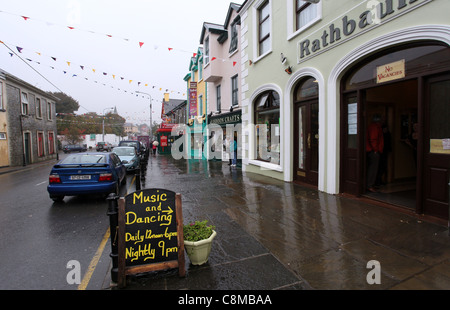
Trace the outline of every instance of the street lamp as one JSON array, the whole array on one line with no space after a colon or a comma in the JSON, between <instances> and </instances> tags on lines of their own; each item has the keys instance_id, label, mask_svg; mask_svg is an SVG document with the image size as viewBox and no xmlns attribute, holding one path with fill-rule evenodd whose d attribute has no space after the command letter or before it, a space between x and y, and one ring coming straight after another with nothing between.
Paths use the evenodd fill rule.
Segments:
<instances>
[{"instance_id":1,"label":"street lamp","mask_svg":"<svg viewBox=\"0 0 450 310\"><path fill-rule=\"evenodd\" d=\"M150 123L149 134L150 140L153 140L152 123L152 98L150 94L143 92L139 91L135 91L135 93L139 93L141 94L148 95L150 98Z\"/></svg>"},{"instance_id":2,"label":"street lamp","mask_svg":"<svg viewBox=\"0 0 450 310\"><path fill-rule=\"evenodd\" d=\"M103 109L103 114L102 127L102 131L103 137L102 142L105 142L105 138L104 135L105 137L104 123L105 115L104 111L109 109L110 110L115 109L112 107L108 108Z\"/></svg>"}]
</instances>

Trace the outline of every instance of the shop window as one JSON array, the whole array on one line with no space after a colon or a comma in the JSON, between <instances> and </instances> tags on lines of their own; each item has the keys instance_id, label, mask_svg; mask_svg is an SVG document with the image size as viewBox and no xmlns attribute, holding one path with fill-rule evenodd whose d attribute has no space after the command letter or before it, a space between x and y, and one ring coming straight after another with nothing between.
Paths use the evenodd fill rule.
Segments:
<instances>
[{"instance_id":1,"label":"shop window","mask_svg":"<svg viewBox=\"0 0 450 310\"><path fill-rule=\"evenodd\" d=\"M255 101L255 113L254 118L255 122L256 152L256 159L259 160L276 164L280 164L280 97L275 91L268 91L261 94Z\"/></svg>"}]
</instances>

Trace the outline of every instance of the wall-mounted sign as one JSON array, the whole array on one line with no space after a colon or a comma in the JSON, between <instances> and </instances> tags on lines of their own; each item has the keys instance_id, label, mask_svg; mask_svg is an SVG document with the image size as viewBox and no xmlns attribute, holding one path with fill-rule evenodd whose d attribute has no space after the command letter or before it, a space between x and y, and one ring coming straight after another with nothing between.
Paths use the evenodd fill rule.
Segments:
<instances>
[{"instance_id":1,"label":"wall-mounted sign","mask_svg":"<svg viewBox=\"0 0 450 310\"><path fill-rule=\"evenodd\" d=\"M377 67L377 75L376 77L377 83L381 83L398 79L404 78L405 76L405 60L401 60L395 62L380 66Z\"/></svg>"},{"instance_id":2,"label":"wall-mounted sign","mask_svg":"<svg viewBox=\"0 0 450 310\"><path fill-rule=\"evenodd\" d=\"M197 116L197 83L195 82L191 82L189 88L189 118L192 116Z\"/></svg>"}]
</instances>

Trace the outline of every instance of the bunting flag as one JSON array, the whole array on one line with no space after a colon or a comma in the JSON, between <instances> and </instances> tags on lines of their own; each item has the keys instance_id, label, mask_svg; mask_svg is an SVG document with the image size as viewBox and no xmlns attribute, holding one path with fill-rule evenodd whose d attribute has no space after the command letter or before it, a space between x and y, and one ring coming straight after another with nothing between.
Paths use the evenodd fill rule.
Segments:
<instances>
[{"instance_id":1,"label":"bunting flag","mask_svg":"<svg viewBox=\"0 0 450 310\"><path fill-rule=\"evenodd\" d=\"M88 77L84 77L84 80L93 82L97 84L100 84L104 86L108 86L119 91L122 91L128 94L135 95L134 91L129 91L121 89L109 84L100 82L96 80L90 79ZM73 78L79 78L79 75L75 73L70 73L69 71L65 70L61 70L64 75L70 75L72 79ZM41 62L34 60L30 58L25 58L27 61L37 63L35 64L41 65ZM183 97L187 96L186 95L185 93L178 91L179 92L172 90L171 93L175 92ZM127 84L132 84L134 80L133 79L129 79ZM140 81L136 82L137 86L140 87L142 83L143 82ZM55 66L47 66L53 70L56 70ZM103 72L102 76L107 76L108 74L109 73ZM12 57L15 55L13 53L9 52L10 57ZM149 87L149 83L144 83L145 87ZM55 61L56 61L56 57L50 57ZM93 73L95 73L97 69L92 69ZM164 89L160 86L159 91L161 91ZM80 68L84 70L84 66L80 66ZM152 90L156 88L156 86L152 86ZM116 75L112 75L114 80ZM121 80L124 80L124 77L121 77ZM72 63L70 62L66 62L66 63L70 64ZM166 92L170 91L166 88ZM4 44L4 42L0 41L0 42Z\"/></svg>"}]
</instances>

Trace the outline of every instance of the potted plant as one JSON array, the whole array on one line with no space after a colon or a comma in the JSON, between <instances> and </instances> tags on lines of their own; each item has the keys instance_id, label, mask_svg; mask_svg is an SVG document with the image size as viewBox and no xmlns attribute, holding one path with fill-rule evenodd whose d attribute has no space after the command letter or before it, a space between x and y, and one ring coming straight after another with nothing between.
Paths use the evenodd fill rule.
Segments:
<instances>
[{"instance_id":1,"label":"potted plant","mask_svg":"<svg viewBox=\"0 0 450 310\"><path fill-rule=\"evenodd\" d=\"M184 244L186 252L190 260L193 265L201 265L207 262L211 251L212 242L216 235L215 228L213 225L207 225L207 220L202 221L197 221L188 225L184 225L183 230Z\"/></svg>"}]
</instances>

